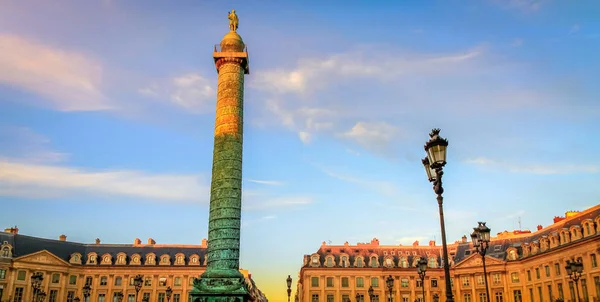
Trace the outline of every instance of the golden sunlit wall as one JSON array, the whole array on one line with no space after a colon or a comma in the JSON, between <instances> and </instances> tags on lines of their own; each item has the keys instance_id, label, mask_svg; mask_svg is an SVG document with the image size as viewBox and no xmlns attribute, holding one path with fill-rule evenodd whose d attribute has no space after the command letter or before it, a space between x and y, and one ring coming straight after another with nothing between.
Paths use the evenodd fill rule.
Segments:
<instances>
[{"instance_id":1,"label":"golden sunlit wall","mask_svg":"<svg viewBox=\"0 0 600 302\"><path fill-rule=\"evenodd\" d=\"M524 231L503 232L491 239L486 257L490 302L552 301L561 298L565 301L576 301L577 289L582 301L600 301L600 271L597 258L600 253L600 204L582 212L568 211L564 217L555 217L553 224L547 227L538 226L536 232ZM411 246L382 246L376 238L370 242L353 245L328 245L324 242L317 252L304 256L304 264L300 271L295 301L306 302L324 302L369 301L368 287L373 287L372 302L387 301L390 293L385 280L391 275L393 279L392 302L433 301L434 296L439 297L439 301L445 301L445 282L441 247L431 240L427 246L419 245L418 241ZM486 294L481 255L473 251L473 245L464 237L448 246L451 269L450 274L455 301L486 301ZM577 288L565 269L566 263L574 260L582 261L584 269ZM420 278L415 267L420 257L425 257L429 263L423 283Z\"/></svg>"}]
</instances>

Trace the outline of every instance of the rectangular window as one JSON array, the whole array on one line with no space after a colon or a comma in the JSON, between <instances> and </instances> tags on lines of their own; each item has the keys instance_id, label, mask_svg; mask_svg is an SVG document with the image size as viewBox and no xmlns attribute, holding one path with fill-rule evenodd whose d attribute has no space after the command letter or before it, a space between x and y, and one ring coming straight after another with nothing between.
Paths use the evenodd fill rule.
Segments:
<instances>
[{"instance_id":1,"label":"rectangular window","mask_svg":"<svg viewBox=\"0 0 600 302\"><path fill-rule=\"evenodd\" d=\"M421 288L423 285L423 284L422 280L418 279L416 281L416 286L417 288Z\"/></svg>"},{"instance_id":2,"label":"rectangular window","mask_svg":"<svg viewBox=\"0 0 600 302\"><path fill-rule=\"evenodd\" d=\"M596 268L598 266L597 261L596 255L595 254L591 254L590 256L591 262L591 266L592 268Z\"/></svg>"},{"instance_id":3,"label":"rectangular window","mask_svg":"<svg viewBox=\"0 0 600 302\"><path fill-rule=\"evenodd\" d=\"M117 300L119 300L118 296L119 292L115 292L113 293L113 297L112 301L115 302L120 302Z\"/></svg>"},{"instance_id":4,"label":"rectangular window","mask_svg":"<svg viewBox=\"0 0 600 302\"><path fill-rule=\"evenodd\" d=\"M595 288L596 292L596 296L599 297L600 297L600 278L599 276L595 276L594 279Z\"/></svg>"},{"instance_id":5,"label":"rectangular window","mask_svg":"<svg viewBox=\"0 0 600 302\"><path fill-rule=\"evenodd\" d=\"M548 293L549 298L550 296L550 301L554 301L554 299L552 289L552 285L547 285Z\"/></svg>"},{"instance_id":6,"label":"rectangular window","mask_svg":"<svg viewBox=\"0 0 600 302\"><path fill-rule=\"evenodd\" d=\"M159 280L159 286L166 286L167 284L167 278L165 277L160 277Z\"/></svg>"},{"instance_id":7,"label":"rectangular window","mask_svg":"<svg viewBox=\"0 0 600 302\"><path fill-rule=\"evenodd\" d=\"M317 294L312 294L311 301L314 302L319 302L319 295Z\"/></svg>"},{"instance_id":8,"label":"rectangular window","mask_svg":"<svg viewBox=\"0 0 600 302\"><path fill-rule=\"evenodd\" d=\"M105 294L99 294L98 297L98 302L105 302Z\"/></svg>"},{"instance_id":9,"label":"rectangular window","mask_svg":"<svg viewBox=\"0 0 600 302\"><path fill-rule=\"evenodd\" d=\"M538 286L538 291L539 301L544 301L543 296L542 289L541 285L539 288Z\"/></svg>"},{"instance_id":10,"label":"rectangular window","mask_svg":"<svg viewBox=\"0 0 600 302\"><path fill-rule=\"evenodd\" d=\"M529 288L529 297L530 301L535 301L534 298L533 293L533 289L531 288Z\"/></svg>"},{"instance_id":11,"label":"rectangular window","mask_svg":"<svg viewBox=\"0 0 600 302\"><path fill-rule=\"evenodd\" d=\"M571 299L576 299L575 291L574 286L574 285L573 281L570 281L568 285L569 287L570 295Z\"/></svg>"},{"instance_id":12,"label":"rectangular window","mask_svg":"<svg viewBox=\"0 0 600 302\"><path fill-rule=\"evenodd\" d=\"M340 286L345 287L349 287L349 281L347 277L342 277L341 280L342 285Z\"/></svg>"},{"instance_id":13,"label":"rectangular window","mask_svg":"<svg viewBox=\"0 0 600 302\"><path fill-rule=\"evenodd\" d=\"M557 287L559 298L562 298L560 299L564 300L564 293L562 283L557 283Z\"/></svg>"},{"instance_id":14,"label":"rectangular window","mask_svg":"<svg viewBox=\"0 0 600 302\"><path fill-rule=\"evenodd\" d=\"M165 302L165 293L162 293L162 292L158 294L158 302Z\"/></svg>"},{"instance_id":15,"label":"rectangular window","mask_svg":"<svg viewBox=\"0 0 600 302\"><path fill-rule=\"evenodd\" d=\"M527 270L527 277L528 281L531 281L531 271L529 270Z\"/></svg>"},{"instance_id":16,"label":"rectangular window","mask_svg":"<svg viewBox=\"0 0 600 302\"><path fill-rule=\"evenodd\" d=\"M135 302L135 295L133 294L129 294L127 300L127 302Z\"/></svg>"},{"instance_id":17,"label":"rectangular window","mask_svg":"<svg viewBox=\"0 0 600 302\"><path fill-rule=\"evenodd\" d=\"M85 285L90 285L91 287L93 279L93 278L89 276L87 278L86 276Z\"/></svg>"},{"instance_id":18,"label":"rectangular window","mask_svg":"<svg viewBox=\"0 0 600 302\"><path fill-rule=\"evenodd\" d=\"M541 276L539 268L536 268L535 270L536 274L536 278L539 279L541 278Z\"/></svg>"},{"instance_id":19,"label":"rectangular window","mask_svg":"<svg viewBox=\"0 0 600 302\"><path fill-rule=\"evenodd\" d=\"M130 277L129 282L129 286L134 286L135 282L135 278L134 277Z\"/></svg>"},{"instance_id":20,"label":"rectangular window","mask_svg":"<svg viewBox=\"0 0 600 302\"><path fill-rule=\"evenodd\" d=\"M513 272L512 271L511 276L512 283L519 283L520 281L519 277L519 273L517 272Z\"/></svg>"},{"instance_id":21,"label":"rectangular window","mask_svg":"<svg viewBox=\"0 0 600 302\"><path fill-rule=\"evenodd\" d=\"M545 267L545 271L546 277L550 277L551 273L550 275L550 268L547 264Z\"/></svg>"},{"instance_id":22,"label":"rectangular window","mask_svg":"<svg viewBox=\"0 0 600 302\"><path fill-rule=\"evenodd\" d=\"M326 287L334 287L334 278L332 277L327 277L326 280Z\"/></svg>"},{"instance_id":23,"label":"rectangular window","mask_svg":"<svg viewBox=\"0 0 600 302\"><path fill-rule=\"evenodd\" d=\"M379 299L379 295L373 295L373 297L372 302L380 302Z\"/></svg>"},{"instance_id":24,"label":"rectangular window","mask_svg":"<svg viewBox=\"0 0 600 302\"><path fill-rule=\"evenodd\" d=\"M462 280L463 286L467 287L471 285L470 284L469 277L464 276L463 278L462 276ZM470 300L470 295L469 298Z\"/></svg>"},{"instance_id":25,"label":"rectangular window","mask_svg":"<svg viewBox=\"0 0 600 302\"><path fill-rule=\"evenodd\" d=\"M342 302L350 302L350 300L349 295L342 295Z\"/></svg>"},{"instance_id":26,"label":"rectangular window","mask_svg":"<svg viewBox=\"0 0 600 302\"><path fill-rule=\"evenodd\" d=\"M364 279L362 277L358 277L357 279L356 277L356 287L360 288L364 287Z\"/></svg>"},{"instance_id":27,"label":"rectangular window","mask_svg":"<svg viewBox=\"0 0 600 302\"><path fill-rule=\"evenodd\" d=\"M408 288L409 286L409 280L407 279L401 279L401 287L404 288Z\"/></svg>"},{"instance_id":28,"label":"rectangular window","mask_svg":"<svg viewBox=\"0 0 600 302\"><path fill-rule=\"evenodd\" d=\"M487 302L487 300L486 293L479 293L479 302Z\"/></svg>"},{"instance_id":29,"label":"rectangular window","mask_svg":"<svg viewBox=\"0 0 600 302\"><path fill-rule=\"evenodd\" d=\"M117 286L122 286L122 277L116 277L115 280L114 285Z\"/></svg>"},{"instance_id":30,"label":"rectangular window","mask_svg":"<svg viewBox=\"0 0 600 302\"><path fill-rule=\"evenodd\" d=\"M26 278L26 271L18 271L17 276L17 280L22 281L24 281Z\"/></svg>"},{"instance_id":31,"label":"rectangular window","mask_svg":"<svg viewBox=\"0 0 600 302\"><path fill-rule=\"evenodd\" d=\"M143 292L142 301L149 301L150 297L150 293L149 292L145 292L144 294Z\"/></svg>"},{"instance_id":32,"label":"rectangular window","mask_svg":"<svg viewBox=\"0 0 600 302\"><path fill-rule=\"evenodd\" d=\"M48 298L48 302L56 302L57 300L58 291L56 290L50 290L50 292Z\"/></svg>"},{"instance_id":33,"label":"rectangular window","mask_svg":"<svg viewBox=\"0 0 600 302\"><path fill-rule=\"evenodd\" d=\"M75 292L73 291L68 291L67 294L67 302L73 302L75 296Z\"/></svg>"},{"instance_id":34,"label":"rectangular window","mask_svg":"<svg viewBox=\"0 0 600 302\"><path fill-rule=\"evenodd\" d=\"M2 280L6 279L6 270L2 269L0 269L0 280Z\"/></svg>"},{"instance_id":35,"label":"rectangular window","mask_svg":"<svg viewBox=\"0 0 600 302\"><path fill-rule=\"evenodd\" d=\"M174 280L174 286L181 286L182 284L182 278L180 277L175 277Z\"/></svg>"},{"instance_id":36,"label":"rectangular window","mask_svg":"<svg viewBox=\"0 0 600 302\"><path fill-rule=\"evenodd\" d=\"M493 277L493 283L496 284L500 284L501 282L501 275L498 273L496 273L492 275Z\"/></svg>"},{"instance_id":37,"label":"rectangular window","mask_svg":"<svg viewBox=\"0 0 600 302\"><path fill-rule=\"evenodd\" d=\"M561 274L560 264L559 263L555 263L555 272L556 276L560 276Z\"/></svg>"},{"instance_id":38,"label":"rectangular window","mask_svg":"<svg viewBox=\"0 0 600 302\"><path fill-rule=\"evenodd\" d=\"M77 281L77 276L75 275L70 275L69 278L69 285L76 285Z\"/></svg>"},{"instance_id":39,"label":"rectangular window","mask_svg":"<svg viewBox=\"0 0 600 302\"><path fill-rule=\"evenodd\" d=\"M471 297L470 293L464 293L463 296L463 302L471 302Z\"/></svg>"},{"instance_id":40,"label":"rectangular window","mask_svg":"<svg viewBox=\"0 0 600 302\"><path fill-rule=\"evenodd\" d=\"M589 301L587 285L587 281L586 279L582 279L580 280L581 284L581 290L583 294L583 301Z\"/></svg>"},{"instance_id":41,"label":"rectangular window","mask_svg":"<svg viewBox=\"0 0 600 302\"><path fill-rule=\"evenodd\" d=\"M311 286L314 287L318 287L319 285L319 277L312 277L311 280Z\"/></svg>"},{"instance_id":42,"label":"rectangular window","mask_svg":"<svg viewBox=\"0 0 600 302\"><path fill-rule=\"evenodd\" d=\"M431 279L431 287L433 288L437 288L438 286L438 280L436 279Z\"/></svg>"},{"instance_id":43,"label":"rectangular window","mask_svg":"<svg viewBox=\"0 0 600 302\"><path fill-rule=\"evenodd\" d=\"M371 286L374 288L378 288L379 284L378 280L379 281L380 280L376 277L372 277L374 278L371 278Z\"/></svg>"},{"instance_id":44,"label":"rectangular window","mask_svg":"<svg viewBox=\"0 0 600 302\"><path fill-rule=\"evenodd\" d=\"M480 286L485 284L485 279L484 281L483 275L478 275L477 278L477 285L481 285Z\"/></svg>"},{"instance_id":45,"label":"rectangular window","mask_svg":"<svg viewBox=\"0 0 600 302\"><path fill-rule=\"evenodd\" d=\"M102 276L100 279L100 286L106 286L107 284L107 280L108 280L106 276Z\"/></svg>"},{"instance_id":46,"label":"rectangular window","mask_svg":"<svg viewBox=\"0 0 600 302\"><path fill-rule=\"evenodd\" d=\"M18 288L15 288L14 297L14 301L17 302L23 302L23 296L24 288L20 287L16 287Z\"/></svg>"},{"instance_id":47,"label":"rectangular window","mask_svg":"<svg viewBox=\"0 0 600 302\"><path fill-rule=\"evenodd\" d=\"M152 277L146 277L144 281L144 286L152 286Z\"/></svg>"},{"instance_id":48,"label":"rectangular window","mask_svg":"<svg viewBox=\"0 0 600 302\"><path fill-rule=\"evenodd\" d=\"M513 293L514 301L517 302L522 302L522 299L521 290L514 290Z\"/></svg>"},{"instance_id":49,"label":"rectangular window","mask_svg":"<svg viewBox=\"0 0 600 302\"><path fill-rule=\"evenodd\" d=\"M180 294L174 294L173 297L173 302L180 302Z\"/></svg>"},{"instance_id":50,"label":"rectangular window","mask_svg":"<svg viewBox=\"0 0 600 302\"><path fill-rule=\"evenodd\" d=\"M495 295L495 302L503 302L503 297L502 292L496 292Z\"/></svg>"},{"instance_id":51,"label":"rectangular window","mask_svg":"<svg viewBox=\"0 0 600 302\"><path fill-rule=\"evenodd\" d=\"M327 296L327 302L334 302L334 295L330 295L332 294L328 295ZM313 296L313 301L315 301L314 298Z\"/></svg>"}]
</instances>

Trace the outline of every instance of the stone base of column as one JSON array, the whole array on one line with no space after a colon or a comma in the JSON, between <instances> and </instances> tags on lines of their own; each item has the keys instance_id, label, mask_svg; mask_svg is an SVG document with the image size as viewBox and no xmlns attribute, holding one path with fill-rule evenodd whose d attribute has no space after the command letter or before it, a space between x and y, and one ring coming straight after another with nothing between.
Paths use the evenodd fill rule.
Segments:
<instances>
[{"instance_id":1,"label":"stone base of column","mask_svg":"<svg viewBox=\"0 0 600 302\"><path fill-rule=\"evenodd\" d=\"M193 288L190 292L191 302L247 302L251 301L248 286L243 277L239 278L210 278L212 277L195 279Z\"/></svg>"}]
</instances>

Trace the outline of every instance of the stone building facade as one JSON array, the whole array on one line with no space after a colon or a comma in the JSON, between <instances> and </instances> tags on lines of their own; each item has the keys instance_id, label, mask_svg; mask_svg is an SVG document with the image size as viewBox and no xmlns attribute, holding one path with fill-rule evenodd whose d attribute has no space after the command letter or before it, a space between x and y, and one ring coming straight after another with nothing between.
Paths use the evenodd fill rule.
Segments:
<instances>
[{"instance_id":1,"label":"stone building facade","mask_svg":"<svg viewBox=\"0 0 600 302\"><path fill-rule=\"evenodd\" d=\"M576 287L565 271L566 261L579 260L583 262L584 270L577 287L582 301L600 301L600 269L597 264L600 253L600 204L582 212L567 212L564 217L555 217L553 223L546 227L538 226L536 231L504 231L491 239L486 258L490 296L490 302L554 301L561 298L565 301L576 301ZM445 300L445 281L442 263L442 247L433 241L421 246L417 241L411 246L382 246L376 238L368 243L329 245L324 242L316 252L305 256L298 278L296 301L309 302L369 301L368 287L373 287L373 302L390 301L386 280L391 275L394 281L392 290L394 302L433 301L433 296L438 296L440 302ZM465 237L449 245L450 273L455 302L486 302L486 297L481 255L473 251L472 243ZM429 265L422 283L415 266L420 257L425 257Z\"/></svg>"},{"instance_id":2,"label":"stone building facade","mask_svg":"<svg viewBox=\"0 0 600 302\"><path fill-rule=\"evenodd\" d=\"M33 301L33 290L31 284L31 276L37 272L43 273L44 278L41 288L47 295L44 302L74 302L76 297L84 301L82 290L84 285L89 284L91 288L88 302L117 302L117 293L123 292L123 302L136 302L136 294L133 279L138 274L143 275L143 284L137 298L139 302L145 299L152 302L167 302L166 289L171 286L172 291L171 302L189 302L188 292L193 288L193 281L205 271L207 261L206 254L207 242L205 238L200 245L180 245L158 244L151 238L145 244L139 239L135 239L133 244L102 244L98 238L95 244L86 244L67 241L67 237L63 234L56 240L33 237L19 234L16 227L0 232L0 302L26 302ZM255 301L268 301L254 284L248 271L240 270L245 277Z\"/></svg>"}]
</instances>

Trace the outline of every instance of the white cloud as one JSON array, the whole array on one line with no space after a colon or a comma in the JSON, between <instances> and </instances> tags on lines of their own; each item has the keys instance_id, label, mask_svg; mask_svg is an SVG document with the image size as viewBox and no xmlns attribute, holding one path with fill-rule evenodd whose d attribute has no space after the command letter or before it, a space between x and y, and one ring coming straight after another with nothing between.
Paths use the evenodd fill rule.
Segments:
<instances>
[{"instance_id":1,"label":"white cloud","mask_svg":"<svg viewBox=\"0 0 600 302\"><path fill-rule=\"evenodd\" d=\"M246 179L245 179L246 181L259 184L273 186L279 186L283 185L283 183L279 181L265 180Z\"/></svg>"},{"instance_id":2,"label":"white cloud","mask_svg":"<svg viewBox=\"0 0 600 302\"><path fill-rule=\"evenodd\" d=\"M406 245L412 245L415 241L419 241L419 245L424 245L429 243L425 242L427 239L427 237L421 236L405 236L407 237L402 237L395 239L395 241L397 244Z\"/></svg>"},{"instance_id":3,"label":"white cloud","mask_svg":"<svg viewBox=\"0 0 600 302\"><path fill-rule=\"evenodd\" d=\"M109 101L103 94L100 87L102 80L102 65L97 61L83 54L71 51L66 51L39 43L16 35L0 34L0 48L3 52L0 56L0 82L40 95L45 98L35 100L42 103L36 104L44 107L48 107L62 111L89 111L113 109Z\"/></svg>"},{"instance_id":4,"label":"white cloud","mask_svg":"<svg viewBox=\"0 0 600 302\"><path fill-rule=\"evenodd\" d=\"M64 161L68 158L68 154L54 151L50 147L50 139L33 131L29 128L25 127L12 127L8 126L2 127L0 125L0 140L3 146L0 152L0 158L15 158L32 163L52 163Z\"/></svg>"},{"instance_id":5,"label":"white cloud","mask_svg":"<svg viewBox=\"0 0 600 302\"><path fill-rule=\"evenodd\" d=\"M0 160L0 195L22 197L37 198L63 196L75 196L82 193L103 194L126 196L185 202L207 202L209 195L209 186L204 177L197 175L167 174L153 174L140 171L124 170L94 170L48 165L34 164L5 160Z\"/></svg>"},{"instance_id":6,"label":"white cloud","mask_svg":"<svg viewBox=\"0 0 600 302\"><path fill-rule=\"evenodd\" d=\"M531 13L539 11L542 7L544 5L549 1L547 0L492 0L492 4L493 3L502 7L506 9L511 9L520 11L524 13Z\"/></svg>"},{"instance_id":7,"label":"white cloud","mask_svg":"<svg viewBox=\"0 0 600 302\"><path fill-rule=\"evenodd\" d=\"M247 190L242 192L242 207L244 211L249 211L271 209L288 209L300 206L305 206L314 203L314 198L309 196L301 195L277 195L261 192Z\"/></svg>"},{"instance_id":8,"label":"white cloud","mask_svg":"<svg viewBox=\"0 0 600 302\"><path fill-rule=\"evenodd\" d=\"M138 92L144 96L156 98L162 100L167 100L174 105L193 113L204 113L213 108L216 94L213 83L209 80L198 73L187 73L165 80L159 80L143 88L138 89Z\"/></svg>"},{"instance_id":9,"label":"white cloud","mask_svg":"<svg viewBox=\"0 0 600 302\"><path fill-rule=\"evenodd\" d=\"M546 175L567 174L588 173L596 173L600 172L600 166L594 165L561 164L521 164L498 161L484 157L473 158L465 160L465 163L480 166L485 168L502 170L514 173L520 173Z\"/></svg>"},{"instance_id":10,"label":"white cloud","mask_svg":"<svg viewBox=\"0 0 600 302\"><path fill-rule=\"evenodd\" d=\"M396 127L384 122L365 122L361 121L356 123L350 130L340 134L341 137L350 139L356 142L365 149L377 152L384 152L389 150L389 144L398 137L399 129Z\"/></svg>"},{"instance_id":11,"label":"white cloud","mask_svg":"<svg viewBox=\"0 0 600 302\"><path fill-rule=\"evenodd\" d=\"M300 131L298 134L301 141L305 144L306 144L310 143L311 140L311 136L309 132L304 131Z\"/></svg>"}]
</instances>

